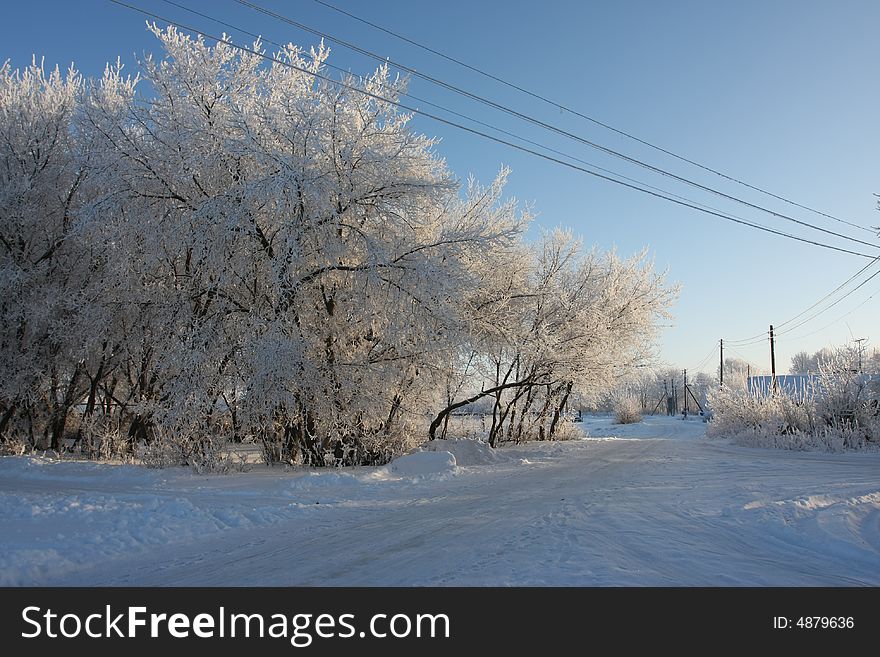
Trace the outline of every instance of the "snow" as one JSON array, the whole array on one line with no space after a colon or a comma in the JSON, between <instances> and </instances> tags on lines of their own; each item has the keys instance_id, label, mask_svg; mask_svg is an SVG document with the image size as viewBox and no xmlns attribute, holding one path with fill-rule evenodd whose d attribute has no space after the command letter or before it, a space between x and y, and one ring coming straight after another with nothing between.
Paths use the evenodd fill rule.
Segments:
<instances>
[{"instance_id":1,"label":"snow","mask_svg":"<svg viewBox=\"0 0 880 657\"><path fill-rule=\"evenodd\" d=\"M866 585L880 586L880 453L795 452L748 448L706 438L704 422L652 416L637 425L615 425L611 417L590 417L578 425L588 433L583 440L526 444L491 452L475 441L437 441L384 467L308 470L256 467L249 472L223 476L198 475L186 469L161 470L19 457L0 458L0 583L7 585Z\"/></svg>"},{"instance_id":2,"label":"snow","mask_svg":"<svg viewBox=\"0 0 880 657\"><path fill-rule=\"evenodd\" d=\"M389 466L389 470L393 473L405 476L417 476L451 474L455 472L457 468L456 457L448 451L424 451L404 455L394 460Z\"/></svg>"},{"instance_id":3,"label":"snow","mask_svg":"<svg viewBox=\"0 0 880 657\"><path fill-rule=\"evenodd\" d=\"M426 443L419 448L423 451L434 452L447 452L453 455L458 465L487 465L504 461L504 453L493 449L484 442L470 439L436 439Z\"/></svg>"}]
</instances>

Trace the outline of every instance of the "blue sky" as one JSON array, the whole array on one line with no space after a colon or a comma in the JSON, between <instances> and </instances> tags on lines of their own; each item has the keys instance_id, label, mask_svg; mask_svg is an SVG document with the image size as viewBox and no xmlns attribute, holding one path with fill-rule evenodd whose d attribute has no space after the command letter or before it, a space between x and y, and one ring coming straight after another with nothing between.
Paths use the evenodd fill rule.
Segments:
<instances>
[{"instance_id":1,"label":"blue sky","mask_svg":"<svg viewBox=\"0 0 880 657\"><path fill-rule=\"evenodd\" d=\"M744 0L734 3L692 1L540 2L431 2L330 0L339 6L648 141L793 200L863 226L880 224L874 193L880 193L880 130L876 119L880 98L880 41L876 37L880 4L870 0L829 2ZM732 341L755 335L800 313L864 266L868 260L772 236L640 194L423 119L415 119L417 129L443 138L438 149L458 175L490 180L502 163L513 167L507 193L535 206L538 227L568 226L591 245L628 255L648 247L657 267L683 286L672 325L662 332L661 359L679 367L714 369L718 355L708 358L720 337ZM258 0L258 4L631 156L785 214L880 245L875 236L771 199L665 156L579 118L529 98L307 0ZM135 72L137 56L159 48L140 15L104 0L46 1L39 3L7 3L2 9L0 58L22 67L35 54L63 67L72 61L86 75L97 75L117 55ZM409 90L417 95L596 164L780 230L872 254L875 248L845 242L683 186L414 79ZM778 369L785 372L791 354L867 336L869 348L880 345L880 275L840 303L799 328L780 334L777 346ZM227 0L178 0L183 4L272 39L310 46L317 38ZM225 29L158 0L129 0L158 14L216 33ZM331 42L331 62L359 73L368 72L376 63ZM769 369L769 346L763 342L725 350ZM250 39L231 30L236 42Z\"/></svg>"}]
</instances>

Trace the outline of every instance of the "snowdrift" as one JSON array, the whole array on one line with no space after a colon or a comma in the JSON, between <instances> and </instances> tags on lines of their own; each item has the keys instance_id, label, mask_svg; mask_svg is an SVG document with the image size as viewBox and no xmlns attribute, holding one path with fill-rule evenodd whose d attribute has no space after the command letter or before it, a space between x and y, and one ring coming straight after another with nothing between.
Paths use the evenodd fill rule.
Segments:
<instances>
[{"instance_id":1,"label":"snowdrift","mask_svg":"<svg viewBox=\"0 0 880 657\"><path fill-rule=\"evenodd\" d=\"M420 476L453 473L457 470L457 461L455 456L447 451L422 451L404 455L392 461L389 467L390 472L402 476Z\"/></svg>"},{"instance_id":2,"label":"snowdrift","mask_svg":"<svg viewBox=\"0 0 880 657\"><path fill-rule=\"evenodd\" d=\"M467 466L490 465L506 460L505 456L500 454L484 442L471 439L436 439L423 444L419 449L423 452L446 452L452 455L459 466Z\"/></svg>"}]
</instances>

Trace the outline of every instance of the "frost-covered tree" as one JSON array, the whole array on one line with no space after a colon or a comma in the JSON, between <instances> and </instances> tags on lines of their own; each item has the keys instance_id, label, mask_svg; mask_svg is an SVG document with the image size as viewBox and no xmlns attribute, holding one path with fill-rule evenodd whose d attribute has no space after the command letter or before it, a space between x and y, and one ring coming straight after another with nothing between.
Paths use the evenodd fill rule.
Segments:
<instances>
[{"instance_id":1,"label":"frost-covered tree","mask_svg":"<svg viewBox=\"0 0 880 657\"><path fill-rule=\"evenodd\" d=\"M317 77L330 53L322 46L305 53L291 44L274 55L277 61L152 25L165 54L141 61L138 77L125 76L119 63L94 82L33 66L23 72L0 69L0 183L2 319L0 330L0 437L25 430L30 444L59 448L66 433L91 446L93 437L118 435L116 444L131 452L171 445L178 461L190 462L213 452L216 440L258 440L268 461L321 465L381 462L425 435L429 417L432 436L467 399L492 399L491 444L531 436L554 438L571 395L585 397L627 372L648 353L655 319L663 315L673 295L642 255L631 259L584 250L570 235L557 231L534 245L522 241L529 214L502 197L506 169L490 185L460 185L435 151L435 141L409 128L410 117L392 103L405 87L383 67L368 77L337 84Z\"/></svg>"},{"instance_id":2,"label":"frost-covered tree","mask_svg":"<svg viewBox=\"0 0 880 657\"><path fill-rule=\"evenodd\" d=\"M723 378L725 387L732 386L745 388L747 379L749 375L755 375L760 374L752 369L749 363L744 360L733 357L728 357L724 359L723 368Z\"/></svg>"},{"instance_id":3,"label":"frost-covered tree","mask_svg":"<svg viewBox=\"0 0 880 657\"><path fill-rule=\"evenodd\" d=\"M790 372L793 374L818 374L820 370L820 361L826 360L832 356L832 350L827 348L823 348L811 354L804 351L798 352L791 357L791 363Z\"/></svg>"},{"instance_id":4,"label":"frost-covered tree","mask_svg":"<svg viewBox=\"0 0 880 657\"><path fill-rule=\"evenodd\" d=\"M420 407L434 382L428 375L431 364L459 343L462 326L457 300L479 285L480 262L519 236L524 221L511 203L499 203L504 173L487 189L473 183L462 197L444 162L433 153L434 141L408 129L409 116L367 94L314 79L329 53L322 47L306 56L292 45L275 55L282 62L266 66L263 59L221 43L213 47L174 30L153 28L168 53L162 60L146 59L140 81L151 89L150 99L134 97L132 86L110 71L84 111L87 127L102 139L104 157L99 168L105 194L84 220L84 231L111 254L106 276L115 283L101 301L111 312L125 373L123 403L132 417L130 433L147 437L155 423L196 434L211 432L221 411L234 417L232 430L261 438L268 459L320 464L361 462L387 458L386 448L398 440L405 415ZM382 67L371 77L346 84L394 100L403 86Z\"/></svg>"},{"instance_id":5,"label":"frost-covered tree","mask_svg":"<svg viewBox=\"0 0 880 657\"><path fill-rule=\"evenodd\" d=\"M862 368L864 373L873 374L880 374L880 352L876 349L872 349L870 355L865 355Z\"/></svg>"},{"instance_id":6,"label":"frost-covered tree","mask_svg":"<svg viewBox=\"0 0 880 657\"><path fill-rule=\"evenodd\" d=\"M66 322L76 309L74 300L84 280L75 276L79 259L68 243L82 199L83 181L87 174L86 155L72 125L84 81L73 69L64 76L57 68L49 73L36 61L22 71L13 70L7 61L0 69L0 438L22 432L32 444L56 449L64 432L67 413L77 399L82 381L81 355L67 337Z\"/></svg>"},{"instance_id":7,"label":"frost-covered tree","mask_svg":"<svg viewBox=\"0 0 880 657\"><path fill-rule=\"evenodd\" d=\"M664 317L675 292L664 285L663 276L655 273L642 254L625 261L612 253L584 252L580 242L564 231L553 231L514 261L514 265L490 278L487 286L471 306L484 321L475 323L476 330L472 342L483 366L479 390L445 405L433 420L428 433L433 437L449 414L487 396L494 400L489 437L490 445L527 438L553 439L572 393L581 396L605 390L648 357L656 318Z\"/></svg>"}]
</instances>

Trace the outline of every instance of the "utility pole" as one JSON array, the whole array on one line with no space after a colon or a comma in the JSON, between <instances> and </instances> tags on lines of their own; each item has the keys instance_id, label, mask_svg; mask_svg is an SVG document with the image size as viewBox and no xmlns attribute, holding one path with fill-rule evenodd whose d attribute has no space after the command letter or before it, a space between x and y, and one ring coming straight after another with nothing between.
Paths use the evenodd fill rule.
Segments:
<instances>
[{"instance_id":1,"label":"utility pole","mask_svg":"<svg viewBox=\"0 0 880 657\"><path fill-rule=\"evenodd\" d=\"M688 413L688 400L687 393L688 389L687 378L687 371L686 368L683 372L684 376L684 417L686 420Z\"/></svg>"},{"instance_id":2,"label":"utility pole","mask_svg":"<svg viewBox=\"0 0 880 657\"><path fill-rule=\"evenodd\" d=\"M773 325L770 325L770 329L769 333L770 341L771 365L771 376L772 390L774 395L777 389L776 370L775 359L775 353L774 332Z\"/></svg>"},{"instance_id":3,"label":"utility pole","mask_svg":"<svg viewBox=\"0 0 880 657\"><path fill-rule=\"evenodd\" d=\"M724 362L723 355L723 338L720 341L720 370L719 368L720 376L720 388L723 388L723 366Z\"/></svg>"},{"instance_id":4,"label":"utility pole","mask_svg":"<svg viewBox=\"0 0 880 657\"><path fill-rule=\"evenodd\" d=\"M859 362L858 371L861 375L862 371L862 343L868 339L866 338L860 338L852 340L858 344L858 352Z\"/></svg>"}]
</instances>

